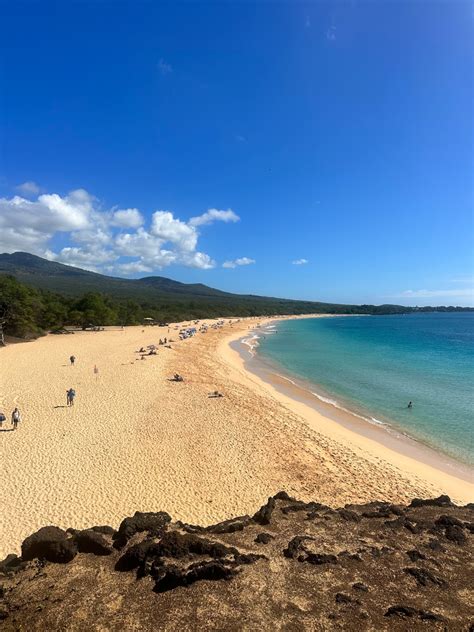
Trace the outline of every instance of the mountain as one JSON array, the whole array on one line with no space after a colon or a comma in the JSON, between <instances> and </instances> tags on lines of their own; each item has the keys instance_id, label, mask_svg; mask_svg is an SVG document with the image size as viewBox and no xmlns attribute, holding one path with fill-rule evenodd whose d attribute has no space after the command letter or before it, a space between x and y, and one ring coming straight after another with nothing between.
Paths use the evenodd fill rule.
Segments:
<instances>
[{"instance_id":1,"label":"mountain","mask_svg":"<svg viewBox=\"0 0 474 632\"><path fill-rule=\"evenodd\" d=\"M349 306L248 295L239 295L221 291L202 284L187 284L159 276L152 276L139 279L126 279L108 276L55 262L24 252L16 252L12 254L0 254L0 274L11 275L24 284L40 289L63 294L72 297L77 297L89 292L101 293L122 300L134 300L142 304L146 303L155 306L171 301L181 303L192 302L200 306L221 304L227 306L223 313L229 313L229 308L235 307L235 314L254 313L303 313L335 311L348 311Z\"/></svg>"},{"instance_id":2,"label":"mountain","mask_svg":"<svg viewBox=\"0 0 474 632\"><path fill-rule=\"evenodd\" d=\"M152 276L139 279L127 279L108 276L55 262L24 252L16 252L12 254L0 254L0 275L10 275L26 286L59 294L67 301L81 297L88 293L96 293L120 302L133 301L142 308L164 318L196 318L233 315L238 316L285 314L330 313L353 314L381 314L410 313L419 309L397 305L349 305L235 294L218 290L202 284L185 284L162 276ZM425 307L421 311L455 311L474 308L434 307Z\"/></svg>"},{"instance_id":3,"label":"mountain","mask_svg":"<svg viewBox=\"0 0 474 632\"><path fill-rule=\"evenodd\" d=\"M0 254L0 273L9 274L26 284L38 288L75 296L89 292L99 292L122 298L156 298L157 294L170 298L232 296L232 295L206 286L202 284L186 284L163 277L157 276L148 277L141 279L127 279L112 277L55 262L24 252L16 252L12 254Z\"/></svg>"},{"instance_id":4,"label":"mountain","mask_svg":"<svg viewBox=\"0 0 474 632\"><path fill-rule=\"evenodd\" d=\"M57 630L155 631L248 630L352 630L369 631L468 630L472 612L469 587L470 567L472 563L472 506L456 507L446 495L435 499L414 499L408 506L377 502L335 509L316 502L303 503L280 491L252 516L243 516L205 527L174 522L166 512L137 513L123 520L118 530L103 525L81 530L46 526L27 538L21 545L21 557L12 554L0 563L0 625L5 632Z\"/></svg>"}]
</instances>

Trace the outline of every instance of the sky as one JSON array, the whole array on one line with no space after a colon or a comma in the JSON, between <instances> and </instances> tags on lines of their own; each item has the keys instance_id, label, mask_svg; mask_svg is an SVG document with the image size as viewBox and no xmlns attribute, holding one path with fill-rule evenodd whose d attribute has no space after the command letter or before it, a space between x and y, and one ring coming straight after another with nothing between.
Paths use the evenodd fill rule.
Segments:
<instances>
[{"instance_id":1,"label":"sky","mask_svg":"<svg viewBox=\"0 0 474 632\"><path fill-rule=\"evenodd\" d=\"M0 2L0 252L24 251L107 274L137 278L155 274L186 282L199 282L228 291L333 302L474 305L473 212L473 38L474 12L470 1L327 2L106 2L32 1Z\"/></svg>"}]
</instances>

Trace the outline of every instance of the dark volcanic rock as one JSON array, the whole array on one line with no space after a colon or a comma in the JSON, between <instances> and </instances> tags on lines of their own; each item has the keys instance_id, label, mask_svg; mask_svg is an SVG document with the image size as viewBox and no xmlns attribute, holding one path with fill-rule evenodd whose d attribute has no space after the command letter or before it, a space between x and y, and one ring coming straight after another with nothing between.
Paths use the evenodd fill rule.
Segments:
<instances>
[{"instance_id":1,"label":"dark volcanic rock","mask_svg":"<svg viewBox=\"0 0 474 632\"><path fill-rule=\"evenodd\" d=\"M313 538L309 536L295 536L288 544L287 548L283 552L284 556L288 558L295 559L302 551L306 552L306 550L303 543L309 540L313 540Z\"/></svg>"},{"instance_id":2,"label":"dark volcanic rock","mask_svg":"<svg viewBox=\"0 0 474 632\"><path fill-rule=\"evenodd\" d=\"M426 586L430 584L430 583L441 587L445 587L446 583L443 579L437 576L429 570L425 568L412 567L408 567L403 569L405 572L415 578L419 585Z\"/></svg>"},{"instance_id":3,"label":"dark volcanic rock","mask_svg":"<svg viewBox=\"0 0 474 632\"><path fill-rule=\"evenodd\" d=\"M0 611L2 632L43 632L47 630L139 630L145 632L162 632L218 630L306 630L378 632L467 631L471 614L469 571L474 562L471 531L472 509L452 506L447 498L413 502L410 507L382 503L351 504L341 509L330 509L316 502L300 502L281 492L268 500L253 520L244 515L207 527L170 522L167 513L138 514L124 520L117 534L109 527L63 531L52 526L25 540L25 554L41 557L28 562L11 555L0 564ZM45 548L50 559L72 560L66 565L46 563ZM270 520L269 533L258 525Z\"/></svg>"},{"instance_id":4,"label":"dark volcanic rock","mask_svg":"<svg viewBox=\"0 0 474 632\"><path fill-rule=\"evenodd\" d=\"M91 529L89 530L83 530L78 532L72 537L77 545L78 551L82 553L91 553L97 555L110 555L113 551L111 546L100 532Z\"/></svg>"},{"instance_id":5,"label":"dark volcanic rock","mask_svg":"<svg viewBox=\"0 0 474 632\"><path fill-rule=\"evenodd\" d=\"M270 524L270 522L275 506L275 502L276 502L274 498L269 498L267 503L264 505L254 514L253 519L256 522L261 525L266 525Z\"/></svg>"},{"instance_id":6,"label":"dark volcanic rock","mask_svg":"<svg viewBox=\"0 0 474 632\"><path fill-rule=\"evenodd\" d=\"M4 560L0 561L0 574L12 574L17 572L25 568L26 564L21 558L14 554L8 554Z\"/></svg>"},{"instance_id":7,"label":"dark volcanic rock","mask_svg":"<svg viewBox=\"0 0 474 632\"><path fill-rule=\"evenodd\" d=\"M228 580L235 576L237 572L234 568L227 566L221 562L211 561L213 562L204 562L190 570L182 570L175 567L165 569L161 577L157 578L154 590L159 593L165 592L176 588L180 586L189 586L198 581L203 580L217 581L220 580Z\"/></svg>"},{"instance_id":8,"label":"dark volcanic rock","mask_svg":"<svg viewBox=\"0 0 474 632\"><path fill-rule=\"evenodd\" d=\"M450 497L446 495L442 495L437 498L433 499L418 499L420 498L413 499L409 506L411 508L421 507L425 506L444 507L452 507L455 505L451 501Z\"/></svg>"},{"instance_id":9,"label":"dark volcanic rock","mask_svg":"<svg viewBox=\"0 0 474 632\"><path fill-rule=\"evenodd\" d=\"M335 599L336 603L341 604L347 604L352 602L352 598L350 596L343 593L338 593L335 595Z\"/></svg>"},{"instance_id":10,"label":"dark volcanic rock","mask_svg":"<svg viewBox=\"0 0 474 632\"><path fill-rule=\"evenodd\" d=\"M114 536L116 532L116 530L110 526L106 525L98 525L100 526L95 526L91 528L91 530L104 535L110 536Z\"/></svg>"},{"instance_id":11,"label":"dark volcanic rock","mask_svg":"<svg viewBox=\"0 0 474 632\"><path fill-rule=\"evenodd\" d=\"M77 553L77 547L75 543L72 539L68 539L67 533L58 527L52 526L48 526L42 528L24 540L21 547L22 551L22 560L27 561L36 558L42 558L55 563L66 563L71 561Z\"/></svg>"},{"instance_id":12,"label":"dark volcanic rock","mask_svg":"<svg viewBox=\"0 0 474 632\"><path fill-rule=\"evenodd\" d=\"M461 527L453 525L451 525L446 528L445 534L447 539L452 541L459 545L465 544L467 539Z\"/></svg>"},{"instance_id":13,"label":"dark volcanic rock","mask_svg":"<svg viewBox=\"0 0 474 632\"><path fill-rule=\"evenodd\" d=\"M419 618L423 621L439 621L441 622L445 620L441 615L438 615L430 611L426 611L422 610L409 606L399 605L391 606L386 612L384 616L387 617L392 617L394 616L404 618L411 618L415 617Z\"/></svg>"},{"instance_id":14,"label":"dark volcanic rock","mask_svg":"<svg viewBox=\"0 0 474 632\"><path fill-rule=\"evenodd\" d=\"M204 530L209 533L216 534L232 533L237 531L241 531L250 523L251 519L249 516L242 516L237 518L227 520L211 526L205 528Z\"/></svg>"},{"instance_id":15,"label":"dark volcanic rock","mask_svg":"<svg viewBox=\"0 0 474 632\"><path fill-rule=\"evenodd\" d=\"M263 533L258 534L254 541L257 543L262 544L268 544L273 538L274 540L273 536L267 533L263 532Z\"/></svg>"},{"instance_id":16,"label":"dark volcanic rock","mask_svg":"<svg viewBox=\"0 0 474 632\"><path fill-rule=\"evenodd\" d=\"M305 560L307 562L311 564L317 565L330 564L338 564L338 559L335 555L329 554L309 553Z\"/></svg>"},{"instance_id":17,"label":"dark volcanic rock","mask_svg":"<svg viewBox=\"0 0 474 632\"><path fill-rule=\"evenodd\" d=\"M146 540L129 547L123 555L118 560L115 565L115 569L119 571L129 571L139 567L144 563L147 557L158 557L159 545L153 540Z\"/></svg>"},{"instance_id":18,"label":"dark volcanic rock","mask_svg":"<svg viewBox=\"0 0 474 632\"><path fill-rule=\"evenodd\" d=\"M337 512L341 517L342 518L347 521L360 522L361 518L359 514L357 512L342 508L343 509L338 509Z\"/></svg>"},{"instance_id":19,"label":"dark volcanic rock","mask_svg":"<svg viewBox=\"0 0 474 632\"><path fill-rule=\"evenodd\" d=\"M411 561L414 562L421 560L425 560L426 556L417 550L411 550L406 552Z\"/></svg>"},{"instance_id":20,"label":"dark volcanic rock","mask_svg":"<svg viewBox=\"0 0 474 632\"><path fill-rule=\"evenodd\" d=\"M125 518L120 525L119 530L113 535L114 543L114 547L119 549L123 548L132 536L139 532L147 531L151 535L159 535L165 526L171 521L171 517L165 512L150 512L144 513L140 512L136 512L133 517Z\"/></svg>"}]
</instances>

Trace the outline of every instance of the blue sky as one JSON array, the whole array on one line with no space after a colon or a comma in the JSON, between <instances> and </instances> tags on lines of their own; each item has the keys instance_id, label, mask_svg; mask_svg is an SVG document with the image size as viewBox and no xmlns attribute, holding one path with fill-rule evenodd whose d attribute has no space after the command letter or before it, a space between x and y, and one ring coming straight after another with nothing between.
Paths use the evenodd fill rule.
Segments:
<instances>
[{"instance_id":1,"label":"blue sky","mask_svg":"<svg viewBox=\"0 0 474 632\"><path fill-rule=\"evenodd\" d=\"M187 282L199 282L230 291L330 301L419 304L473 304L473 10L469 2L352 2L220 2L216 3L86 2L1 2L0 123L0 251L26 250L60 261L123 276L159 274Z\"/></svg>"}]
</instances>

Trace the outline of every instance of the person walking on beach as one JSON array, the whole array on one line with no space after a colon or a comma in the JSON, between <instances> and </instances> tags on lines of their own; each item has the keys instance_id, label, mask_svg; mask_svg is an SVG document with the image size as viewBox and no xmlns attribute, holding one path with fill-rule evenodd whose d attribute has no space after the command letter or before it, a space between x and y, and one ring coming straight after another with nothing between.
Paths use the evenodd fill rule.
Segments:
<instances>
[{"instance_id":1,"label":"person walking on beach","mask_svg":"<svg viewBox=\"0 0 474 632\"><path fill-rule=\"evenodd\" d=\"M74 366L75 360L76 359L74 355L71 355L70 358L70 362L71 366Z\"/></svg>"},{"instance_id":2,"label":"person walking on beach","mask_svg":"<svg viewBox=\"0 0 474 632\"><path fill-rule=\"evenodd\" d=\"M13 430L17 430L18 424L21 420L21 415L19 410L16 406L12 413L11 422L13 426Z\"/></svg>"},{"instance_id":3,"label":"person walking on beach","mask_svg":"<svg viewBox=\"0 0 474 632\"><path fill-rule=\"evenodd\" d=\"M71 388L66 392L67 396L67 406L73 406L74 404L74 399L76 394L74 389L72 388Z\"/></svg>"}]
</instances>

